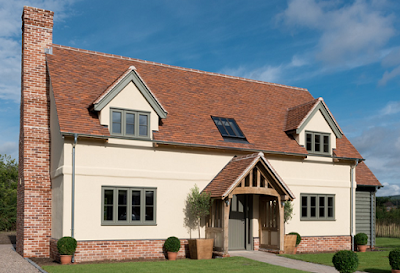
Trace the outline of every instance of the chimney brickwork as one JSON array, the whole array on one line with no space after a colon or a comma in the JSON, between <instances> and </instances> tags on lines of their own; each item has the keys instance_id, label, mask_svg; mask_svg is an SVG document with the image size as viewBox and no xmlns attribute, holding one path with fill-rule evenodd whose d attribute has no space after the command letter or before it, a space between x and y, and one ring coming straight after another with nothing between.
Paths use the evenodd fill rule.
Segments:
<instances>
[{"instance_id":1,"label":"chimney brickwork","mask_svg":"<svg viewBox=\"0 0 400 273\"><path fill-rule=\"evenodd\" d=\"M46 61L45 48L51 47L52 42L53 12L41 9L29 7L24 7L22 17L22 52L21 93L20 124L19 157L19 176L17 214L17 252L24 257L50 257L51 221L51 202L50 157L50 143L49 80L46 68Z\"/></svg>"}]
</instances>

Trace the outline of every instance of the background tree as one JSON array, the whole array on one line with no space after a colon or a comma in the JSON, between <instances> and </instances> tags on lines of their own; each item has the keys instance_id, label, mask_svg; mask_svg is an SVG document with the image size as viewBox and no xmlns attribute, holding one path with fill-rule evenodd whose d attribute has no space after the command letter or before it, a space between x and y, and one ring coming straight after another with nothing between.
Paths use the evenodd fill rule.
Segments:
<instances>
[{"instance_id":1,"label":"background tree","mask_svg":"<svg viewBox=\"0 0 400 273\"><path fill-rule=\"evenodd\" d=\"M4 155L0 155L0 231L7 231L16 229L17 206L17 194L18 172L18 165L15 159L12 159L11 156Z\"/></svg>"}]
</instances>

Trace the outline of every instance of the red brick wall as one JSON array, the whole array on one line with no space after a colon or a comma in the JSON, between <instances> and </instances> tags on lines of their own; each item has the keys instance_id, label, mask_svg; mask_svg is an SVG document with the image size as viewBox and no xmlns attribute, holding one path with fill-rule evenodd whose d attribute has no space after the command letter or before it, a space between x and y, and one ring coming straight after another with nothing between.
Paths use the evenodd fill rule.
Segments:
<instances>
[{"instance_id":1,"label":"red brick wall","mask_svg":"<svg viewBox=\"0 0 400 273\"><path fill-rule=\"evenodd\" d=\"M166 258L163 251L163 247L165 240L136 240L112 241L106 240L108 241L78 241L78 246L75 255L75 262L82 262L104 260L123 260L146 259L164 259ZM178 253L178 258L184 258L188 256L188 240L181 240L181 247ZM59 257L56 244L57 244L57 239L51 239L51 258L52 258L58 261Z\"/></svg>"},{"instance_id":2,"label":"red brick wall","mask_svg":"<svg viewBox=\"0 0 400 273\"><path fill-rule=\"evenodd\" d=\"M49 102L49 81L46 71L46 63L44 49L50 47L52 42L53 12L24 6L22 20L22 62L21 85L20 131L19 154L19 174L17 216L17 252L26 257L49 257L50 253L51 223L51 192L50 169L50 147Z\"/></svg>"},{"instance_id":3,"label":"red brick wall","mask_svg":"<svg viewBox=\"0 0 400 273\"><path fill-rule=\"evenodd\" d=\"M254 251L258 251L259 249L259 237L253 237L253 245Z\"/></svg>"},{"instance_id":4,"label":"red brick wall","mask_svg":"<svg viewBox=\"0 0 400 273\"><path fill-rule=\"evenodd\" d=\"M351 250L351 236L326 236L304 237L302 236L301 242L297 248L297 253L325 252L334 252L340 250Z\"/></svg>"}]
</instances>

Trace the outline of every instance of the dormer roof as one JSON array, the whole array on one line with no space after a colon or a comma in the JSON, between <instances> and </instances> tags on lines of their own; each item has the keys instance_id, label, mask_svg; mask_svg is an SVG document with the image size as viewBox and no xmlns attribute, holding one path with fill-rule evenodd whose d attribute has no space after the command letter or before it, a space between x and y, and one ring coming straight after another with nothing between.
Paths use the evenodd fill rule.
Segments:
<instances>
[{"instance_id":1,"label":"dormer roof","mask_svg":"<svg viewBox=\"0 0 400 273\"><path fill-rule=\"evenodd\" d=\"M323 116L332 130L335 134L338 139L342 138L343 134L341 129L331 113L329 109L321 97L310 101L296 106L288 109L287 114L285 132L295 131L296 134L299 134L304 128L317 111L320 111Z\"/></svg>"}]
</instances>

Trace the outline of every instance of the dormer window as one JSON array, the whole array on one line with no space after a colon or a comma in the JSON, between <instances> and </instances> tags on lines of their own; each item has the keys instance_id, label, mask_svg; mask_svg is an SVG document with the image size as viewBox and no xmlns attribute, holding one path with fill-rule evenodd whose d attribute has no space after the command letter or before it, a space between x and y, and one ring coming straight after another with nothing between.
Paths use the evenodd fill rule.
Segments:
<instances>
[{"instance_id":1,"label":"dormer window","mask_svg":"<svg viewBox=\"0 0 400 273\"><path fill-rule=\"evenodd\" d=\"M137 111L124 109L111 109L111 120L110 133L113 135L117 135L122 136L144 138L149 138L149 127L150 113L146 112Z\"/></svg>"},{"instance_id":2,"label":"dormer window","mask_svg":"<svg viewBox=\"0 0 400 273\"><path fill-rule=\"evenodd\" d=\"M314 132L306 132L306 148L308 152L313 153L330 154L330 134L326 133Z\"/></svg>"},{"instance_id":3,"label":"dormer window","mask_svg":"<svg viewBox=\"0 0 400 273\"><path fill-rule=\"evenodd\" d=\"M213 120L219 131L223 137L245 139L245 137L234 119L230 118L212 117Z\"/></svg>"}]
</instances>

